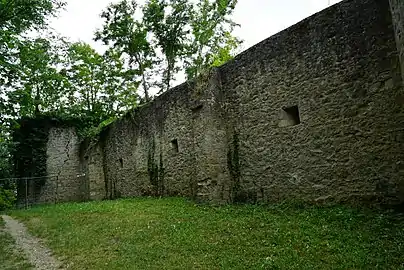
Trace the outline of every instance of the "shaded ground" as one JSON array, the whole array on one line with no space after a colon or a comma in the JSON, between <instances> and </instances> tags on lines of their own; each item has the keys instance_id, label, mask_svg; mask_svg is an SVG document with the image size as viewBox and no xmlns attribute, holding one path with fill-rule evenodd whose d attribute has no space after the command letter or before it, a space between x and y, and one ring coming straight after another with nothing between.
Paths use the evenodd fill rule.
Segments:
<instances>
[{"instance_id":1,"label":"shaded ground","mask_svg":"<svg viewBox=\"0 0 404 270\"><path fill-rule=\"evenodd\" d=\"M46 240L47 245L60 257L66 258L71 269L321 269L404 269L404 220L402 216L384 212L375 212L368 210L358 210L345 207L303 208L281 205L268 207L254 206L229 206L217 207L196 205L183 199L173 198L155 199L144 198L140 199L54 205L13 212L12 215L23 221L32 233Z\"/></svg>"},{"instance_id":2,"label":"shaded ground","mask_svg":"<svg viewBox=\"0 0 404 270\"><path fill-rule=\"evenodd\" d=\"M8 245L8 250L13 249L14 253L18 251L20 255L22 251L30 263L23 262L22 258L22 254L20 260L22 263L19 265L10 266L9 270L10 269L30 269L32 265L36 267L34 268L40 270L45 270L60 269L61 264L51 255L51 251L44 247L37 238L31 236L27 231L24 225L15 220L8 216L4 215L3 214L2 218L4 222L3 232L6 236L5 237L10 243L14 242L16 245ZM9 258L10 264L14 263L10 259ZM13 240L14 238L15 242Z\"/></svg>"},{"instance_id":3,"label":"shaded ground","mask_svg":"<svg viewBox=\"0 0 404 270\"><path fill-rule=\"evenodd\" d=\"M0 216L0 269L5 270L24 270L33 269L32 265L29 264L24 257L21 250L19 250L15 244L15 240L13 238L9 233L5 231L4 222Z\"/></svg>"}]
</instances>

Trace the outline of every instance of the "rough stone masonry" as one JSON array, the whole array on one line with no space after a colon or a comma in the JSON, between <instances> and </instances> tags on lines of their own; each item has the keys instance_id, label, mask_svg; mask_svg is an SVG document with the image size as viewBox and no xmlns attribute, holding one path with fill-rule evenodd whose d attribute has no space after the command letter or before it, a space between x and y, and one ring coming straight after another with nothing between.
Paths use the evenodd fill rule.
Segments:
<instances>
[{"instance_id":1,"label":"rough stone masonry","mask_svg":"<svg viewBox=\"0 0 404 270\"><path fill-rule=\"evenodd\" d=\"M185 83L166 92L151 102L128 113L121 119L108 126L94 143L80 143L72 128L51 127L47 144L47 174L59 174L57 201L95 200L137 196L184 196L215 203L250 202L268 203L288 200L323 203L383 204L392 205L404 202L404 0L346 0L310 17L248 49L226 64L214 70L208 75ZM55 185L50 178L43 186L37 201L46 201L46 195Z\"/></svg>"}]
</instances>

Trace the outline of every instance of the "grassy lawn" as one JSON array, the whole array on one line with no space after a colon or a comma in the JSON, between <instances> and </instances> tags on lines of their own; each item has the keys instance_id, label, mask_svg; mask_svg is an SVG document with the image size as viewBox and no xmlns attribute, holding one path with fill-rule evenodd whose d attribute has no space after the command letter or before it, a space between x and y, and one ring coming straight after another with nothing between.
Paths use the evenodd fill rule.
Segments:
<instances>
[{"instance_id":1,"label":"grassy lawn","mask_svg":"<svg viewBox=\"0 0 404 270\"><path fill-rule=\"evenodd\" d=\"M10 213L26 224L32 233L46 240L49 247L73 269L396 269L404 269L404 220L403 216L365 210L357 210L344 207L313 207L301 208L282 206L228 206L218 207L197 205L179 198L150 199L138 199L57 205L36 208Z\"/></svg>"},{"instance_id":2,"label":"grassy lawn","mask_svg":"<svg viewBox=\"0 0 404 270\"><path fill-rule=\"evenodd\" d=\"M0 269L5 270L21 270L32 269L32 266L28 263L26 261L19 251L15 247L15 243L13 238L8 233L4 232L4 222L0 216Z\"/></svg>"}]
</instances>

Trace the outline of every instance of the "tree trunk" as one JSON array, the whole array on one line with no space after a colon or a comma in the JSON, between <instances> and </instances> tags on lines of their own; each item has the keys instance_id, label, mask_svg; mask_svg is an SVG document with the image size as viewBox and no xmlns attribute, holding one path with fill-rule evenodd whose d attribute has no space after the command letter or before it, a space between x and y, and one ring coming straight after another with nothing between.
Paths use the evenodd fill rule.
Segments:
<instances>
[{"instance_id":1,"label":"tree trunk","mask_svg":"<svg viewBox=\"0 0 404 270\"><path fill-rule=\"evenodd\" d=\"M34 100L35 108L34 115L39 115L40 113L39 105L40 103L40 88L37 84L36 91L36 95Z\"/></svg>"},{"instance_id":2,"label":"tree trunk","mask_svg":"<svg viewBox=\"0 0 404 270\"><path fill-rule=\"evenodd\" d=\"M149 92L148 94L148 89L145 76L144 72L143 70L142 76L142 80L145 96L146 102L149 102L150 101Z\"/></svg>"},{"instance_id":3,"label":"tree trunk","mask_svg":"<svg viewBox=\"0 0 404 270\"><path fill-rule=\"evenodd\" d=\"M150 101L150 98L147 83L146 81L145 70L141 61L140 60L139 56L134 55L135 59L139 67L139 69L142 75L142 83L145 96L146 103Z\"/></svg>"},{"instance_id":4,"label":"tree trunk","mask_svg":"<svg viewBox=\"0 0 404 270\"><path fill-rule=\"evenodd\" d=\"M166 90L167 92L170 88L171 73L172 67L172 61L169 59L167 59L167 71L166 86Z\"/></svg>"}]
</instances>

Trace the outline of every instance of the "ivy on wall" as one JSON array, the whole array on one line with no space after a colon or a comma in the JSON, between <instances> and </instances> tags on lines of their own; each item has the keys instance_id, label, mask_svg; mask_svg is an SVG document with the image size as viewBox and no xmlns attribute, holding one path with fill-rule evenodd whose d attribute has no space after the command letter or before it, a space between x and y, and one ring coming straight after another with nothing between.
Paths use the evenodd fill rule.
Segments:
<instances>
[{"instance_id":1,"label":"ivy on wall","mask_svg":"<svg viewBox=\"0 0 404 270\"><path fill-rule=\"evenodd\" d=\"M16 177L37 177L46 175L46 147L50 125L48 119L34 119L24 118L19 121L18 126L13 129L13 138L14 146L13 153L15 165L15 169L14 173Z\"/></svg>"},{"instance_id":2,"label":"ivy on wall","mask_svg":"<svg viewBox=\"0 0 404 270\"><path fill-rule=\"evenodd\" d=\"M106 125L104 122L99 126L97 119L93 119L90 117L76 118L60 115L44 114L34 118L28 117L20 119L14 126L12 130L13 144L14 142L13 155L15 164L14 175L17 177L38 177L46 175L47 146L49 131L52 127L74 127L80 140L93 137ZM109 123L113 121L110 119Z\"/></svg>"}]
</instances>

